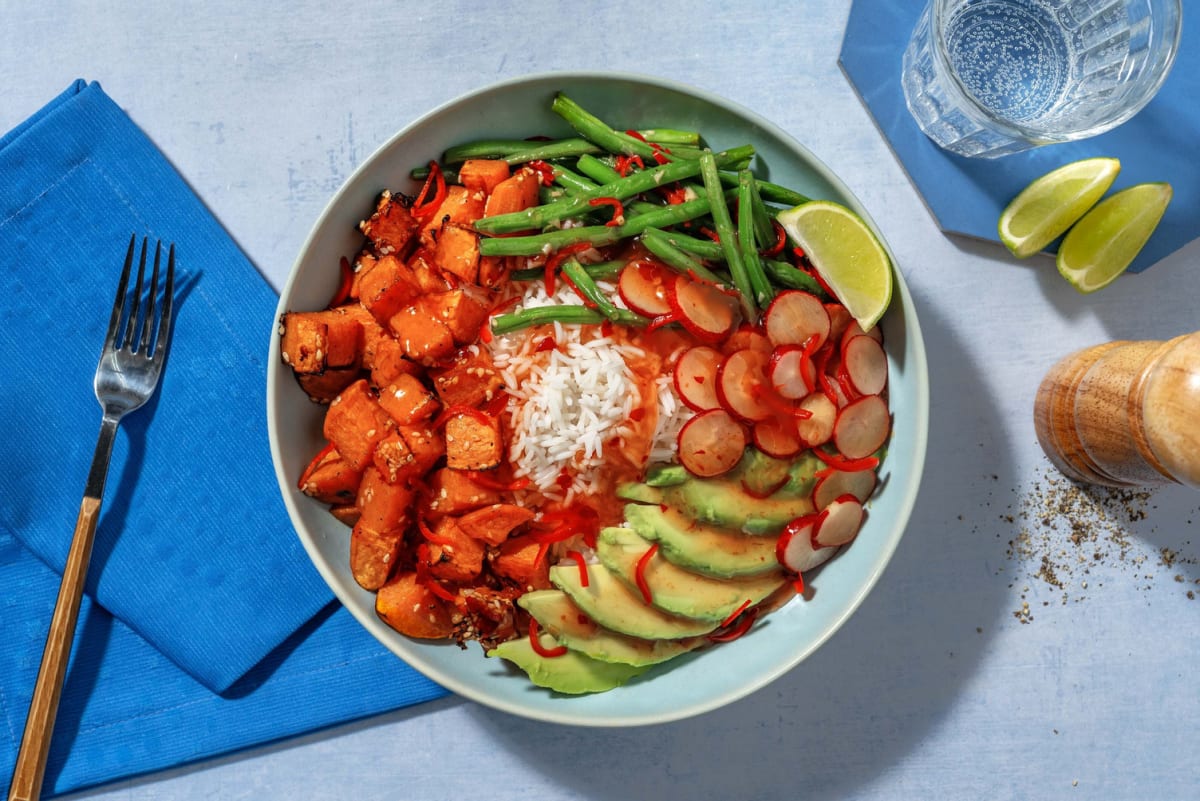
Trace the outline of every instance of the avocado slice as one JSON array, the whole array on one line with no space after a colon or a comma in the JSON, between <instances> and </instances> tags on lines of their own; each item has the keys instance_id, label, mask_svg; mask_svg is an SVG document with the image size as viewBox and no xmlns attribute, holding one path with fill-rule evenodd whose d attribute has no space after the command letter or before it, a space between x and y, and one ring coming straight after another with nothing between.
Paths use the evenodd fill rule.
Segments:
<instances>
[{"instance_id":1,"label":"avocado slice","mask_svg":"<svg viewBox=\"0 0 1200 801\"><path fill-rule=\"evenodd\" d=\"M632 637L607 630L594 622L564 592L554 589L526 592L517 602L537 620L542 630L552 635L567 648L593 659L605 662L614 662L640 667L656 664L673 658L705 644L707 640L701 636L674 640L649 640Z\"/></svg>"},{"instance_id":2,"label":"avocado slice","mask_svg":"<svg viewBox=\"0 0 1200 801\"><path fill-rule=\"evenodd\" d=\"M717 627L717 623L672 615L643 601L638 591L632 590L602 564L588 564L588 587L581 586L579 570L572 566L553 566L549 572L551 582L562 591L596 623L612 631L647 640L680 639L708 634Z\"/></svg>"},{"instance_id":3,"label":"avocado slice","mask_svg":"<svg viewBox=\"0 0 1200 801\"><path fill-rule=\"evenodd\" d=\"M692 475L680 464L661 464L648 468L644 484L650 487L662 487L678 485L690 479Z\"/></svg>"},{"instance_id":4,"label":"avocado slice","mask_svg":"<svg viewBox=\"0 0 1200 801\"><path fill-rule=\"evenodd\" d=\"M637 503L656 504L663 502L664 492L661 488L638 482L627 482L618 486L615 494L619 498Z\"/></svg>"},{"instance_id":5,"label":"avocado slice","mask_svg":"<svg viewBox=\"0 0 1200 801\"><path fill-rule=\"evenodd\" d=\"M651 558L642 572L646 584L650 589L653 606L673 614L719 624L748 602L752 606L769 596L786 582L780 569L758 576L722 579L685 570L664 559ZM600 532L597 553L602 563L630 588L636 588L637 564L652 544L629 528L609 527Z\"/></svg>"},{"instance_id":6,"label":"avocado slice","mask_svg":"<svg viewBox=\"0 0 1200 801\"><path fill-rule=\"evenodd\" d=\"M698 523L704 523L757 535L776 534L792 519L814 512L809 494L793 496L780 493L764 498L751 496L739 483L723 479L711 480L694 480L663 490L663 502L669 507L676 508Z\"/></svg>"},{"instance_id":7,"label":"avocado slice","mask_svg":"<svg viewBox=\"0 0 1200 801\"><path fill-rule=\"evenodd\" d=\"M573 695L602 692L615 688L643 672L648 668L596 660L575 651L569 650L561 656L547 657L536 653L527 637L503 642L487 653L488 657L499 657L511 662L525 672L533 684L561 693Z\"/></svg>"},{"instance_id":8,"label":"avocado slice","mask_svg":"<svg viewBox=\"0 0 1200 801\"><path fill-rule=\"evenodd\" d=\"M696 523L675 509L664 509L659 506L628 504L625 509L625 518L629 526L642 537L659 544L661 554L669 561L683 568L719 577L730 577L756 575L778 570L779 564L776 555L777 536L753 536Z\"/></svg>"}]
</instances>

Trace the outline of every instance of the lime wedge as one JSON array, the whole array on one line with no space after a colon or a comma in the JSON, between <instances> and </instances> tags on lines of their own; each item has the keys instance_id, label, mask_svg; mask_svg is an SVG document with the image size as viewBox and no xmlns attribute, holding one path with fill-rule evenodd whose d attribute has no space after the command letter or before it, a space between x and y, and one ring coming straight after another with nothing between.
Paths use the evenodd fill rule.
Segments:
<instances>
[{"instance_id":1,"label":"lime wedge","mask_svg":"<svg viewBox=\"0 0 1200 801\"><path fill-rule=\"evenodd\" d=\"M804 251L822 279L863 329L870 330L883 315L891 300L893 280L890 258L877 237L859 216L842 205L829 201L809 201L779 213L777 219L793 243Z\"/></svg>"},{"instance_id":2,"label":"lime wedge","mask_svg":"<svg viewBox=\"0 0 1200 801\"><path fill-rule=\"evenodd\" d=\"M1112 184L1120 169L1118 159L1098 157L1075 161L1052 171L1034 180L1011 201L999 217L998 232L1000 240L1017 258L1025 258L1042 250L1066 231L1100 199Z\"/></svg>"},{"instance_id":3,"label":"lime wedge","mask_svg":"<svg viewBox=\"0 0 1200 801\"><path fill-rule=\"evenodd\" d=\"M1057 265L1060 274L1081 293L1091 293L1111 283L1128 267L1148 240L1160 221L1173 195L1172 187L1167 183L1146 183L1133 186L1116 193L1099 203L1070 229L1058 250Z\"/></svg>"}]
</instances>

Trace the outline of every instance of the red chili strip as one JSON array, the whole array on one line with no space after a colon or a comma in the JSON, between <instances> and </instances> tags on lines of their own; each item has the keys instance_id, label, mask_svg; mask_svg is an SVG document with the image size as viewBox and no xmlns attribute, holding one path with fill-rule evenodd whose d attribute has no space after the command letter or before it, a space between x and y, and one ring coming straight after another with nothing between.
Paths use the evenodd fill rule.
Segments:
<instances>
[{"instance_id":1,"label":"red chili strip","mask_svg":"<svg viewBox=\"0 0 1200 801\"><path fill-rule=\"evenodd\" d=\"M545 658L553 658L560 657L566 654L568 650L565 646L559 645L552 648L547 648L541 644L539 634L539 625L535 618L530 618L528 629L530 645L537 654Z\"/></svg>"},{"instance_id":2,"label":"red chili strip","mask_svg":"<svg viewBox=\"0 0 1200 801\"><path fill-rule=\"evenodd\" d=\"M348 259L343 256L340 260L339 266L340 270L340 280L338 288L334 295L328 303L328 308L334 308L341 305L349 298L354 276L354 271Z\"/></svg>"},{"instance_id":3,"label":"red chili strip","mask_svg":"<svg viewBox=\"0 0 1200 801\"><path fill-rule=\"evenodd\" d=\"M543 562L549 550L551 543L544 542L539 544L539 548L535 555L533 564L536 567Z\"/></svg>"},{"instance_id":4,"label":"red chili strip","mask_svg":"<svg viewBox=\"0 0 1200 801\"><path fill-rule=\"evenodd\" d=\"M628 156L624 155L615 158L614 168L617 173L625 178L630 172L633 166L637 166L640 170L644 170L645 166L642 158L637 155Z\"/></svg>"},{"instance_id":5,"label":"red chili strip","mask_svg":"<svg viewBox=\"0 0 1200 801\"><path fill-rule=\"evenodd\" d=\"M580 585L585 588L589 586L589 577L586 559L580 551L576 550L568 550L565 556L575 561L578 567L580 576Z\"/></svg>"},{"instance_id":6,"label":"red chili strip","mask_svg":"<svg viewBox=\"0 0 1200 801\"><path fill-rule=\"evenodd\" d=\"M720 628L725 628L734 622L751 604L751 599L747 599L736 609L720 624Z\"/></svg>"},{"instance_id":7,"label":"red chili strip","mask_svg":"<svg viewBox=\"0 0 1200 801\"><path fill-rule=\"evenodd\" d=\"M573 536L576 532L574 526L568 523L564 523L548 530L534 531L528 535L532 541L539 543L541 545L547 545L566 540Z\"/></svg>"},{"instance_id":8,"label":"red chili strip","mask_svg":"<svg viewBox=\"0 0 1200 801\"><path fill-rule=\"evenodd\" d=\"M751 612L743 616L735 627L727 631L715 633L708 636L709 640L716 643L726 643L737 639L744 635L751 627L754 623L757 617L756 610L751 610Z\"/></svg>"},{"instance_id":9,"label":"red chili strip","mask_svg":"<svg viewBox=\"0 0 1200 801\"><path fill-rule=\"evenodd\" d=\"M480 341L484 343L489 343L493 340L493 336L491 328L492 318L497 315L505 312L518 304L520 300L520 296L513 296L494 305L489 311L485 319L480 328L479 337Z\"/></svg>"},{"instance_id":10,"label":"red chili strip","mask_svg":"<svg viewBox=\"0 0 1200 801\"><path fill-rule=\"evenodd\" d=\"M417 526L419 531L426 540L431 543L443 546L453 546L453 541L448 538L440 537L431 529L423 518L418 515L417 522Z\"/></svg>"},{"instance_id":11,"label":"red chili strip","mask_svg":"<svg viewBox=\"0 0 1200 801\"><path fill-rule=\"evenodd\" d=\"M470 480L480 486L502 492L512 492L527 488L531 483L529 477L522 477L509 482L502 482L482 471L474 470L463 471Z\"/></svg>"},{"instance_id":12,"label":"red chili strip","mask_svg":"<svg viewBox=\"0 0 1200 801\"><path fill-rule=\"evenodd\" d=\"M534 160L529 162L528 161L526 166L532 169L538 174L540 182L543 186L550 186L554 183L555 177L555 171L553 166L542 160Z\"/></svg>"},{"instance_id":13,"label":"red chili strip","mask_svg":"<svg viewBox=\"0 0 1200 801\"><path fill-rule=\"evenodd\" d=\"M848 459L838 454L829 453L817 447L813 452L819 459L831 468L845 472L856 472L875 468L880 462L879 457L871 456L854 459Z\"/></svg>"},{"instance_id":14,"label":"red chili strip","mask_svg":"<svg viewBox=\"0 0 1200 801\"><path fill-rule=\"evenodd\" d=\"M793 587L798 595L803 596L806 588L802 574L797 574L796 578L792 582Z\"/></svg>"},{"instance_id":15,"label":"red chili strip","mask_svg":"<svg viewBox=\"0 0 1200 801\"><path fill-rule=\"evenodd\" d=\"M653 153L653 157L659 165L663 165L669 163L670 161L669 155L671 151L659 144L655 143L649 143L654 152Z\"/></svg>"},{"instance_id":16,"label":"red chili strip","mask_svg":"<svg viewBox=\"0 0 1200 801\"><path fill-rule=\"evenodd\" d=\"M564 282L583 302L584 307L592 309L597 309L598 307L596 303L587 297L567 274L563 273L561 276Z\"/></svg>"},{"instance_id":17,"label":"red chili strip","mask_svg":"<svg viewBox=\"0 0 1200 801\"><path fill-rule=\"evenodd\" d=\"M449 418L460 415L470 416L479 422L485 425L490 425L493 421L492 417L482 410L476 408L465 404L453 404L446 407L433 424L433 429L439 429L445 425Z\"/></svg>"},{"instance_id":18,"label":"red chili strip","mask_svg":"<svg viewBox=\"0 0 1200 801\"><path fill-rule=\"evenodd\" d=\"M587 242L577 242L563 247L553 253L547 260L544 267L544 276L547 294L551 296L554 292L555 276L559 267L568 257L592 248L591 244Z\"/></svg>"},{"instance_id":19,"label":"red chili strip","mask_svg":"<svg viewBox=\"0 0 1200 801\"><path fill-rule=\"evenodd\" d=\"M429 161L430 172L411 209L413 216L423 223L428 222L440 207L447 196L447 190L445 178L439 164L435 161ZM430 197L431 187L434 191Z\"/></svg>"},{"instance_id":20,"label":"red chili strip","mask_svg":"<svg viewBox=\"0 0 1200 801\"><path fill-rule=\"evenodd\" d=\"M687 190L679 184L676 184L671 187L664 187L661 191L668 204L673 205L678 205L687 201Z\"/></svg>"},{"instance_id":21,"label":"red chili strip","mask_svg":"<svg viewBox=\"0 0 1200 801\"><path fill-rule=\"evenodd\" d=\"M484 405L484 411L492 417L496 417L505 411L511 397L504 391L499 391Z\"/></svg>"},{"instance_id":22,"label":"red chili strip","mask_svg":"<svg viewBox=\"0 0 1200 801\"><path fill-rule=\"evenodd\" d=\"M535 352L546 352L557 348L557 343L553 336L547 336L542 338L534 348Z\"/></svg>"},{"instance_id":23,"label":"red chili strip","mask_svg":"<svg viewBox=\"0 0 1200 801\"><path fill-rule=\"evenodd\" d=\"M628 129L624 132L628 135L642 142L643 143L647 143L645 136L638 131L633 129Z\"/></svg>"},{"instance_id":24,"label":"red chili strip","mask_svg":"<svg viewBox=\"0 0 1200 801\"><path fill-rule=\"evenodd\" d=\"M637 586L641 593L644 601L648 605L652 603L652 593L645 577L645 570L650 560L657 552L659 547L658 543L654 543L647 550L637 561L635 571L635 578Z\"/></svg>"},{"instance_id":25,"label":"red chili strip","mask_svg":"<svg viewBox=\"0 0 1200 801\"><path fill-rule=\"evenodd\" d=\"M652 332L662 327L678 321L678 316L672 312L666 314L660 315L652 319L646 327L646 332Z\"/></svg>"},{"instance_id":26,"label":"red chili strip","mask_svg":"<svg viewBox=\"0 0 1200 801\"><path fill-rule=\"evenodd\" d=\"M334 445L331 441L323 447L313 458L302 472L297 483L297 488L302 490L308 482L316 468L334 449Z\"/></svg>"},{"instance_id":27,"label":"red chili strip","mask_svg":"<svg viewBox=\"0 0 1200 801\"><path fill-rule=\"evenodd\" d=\"M623 203L615 197L598 197L590 200L589 205L594 207L605 206L610 206L613 210L613 215L611 219L605 223L606 227L616 227L624 224L625 220Z\"/></svg>"},{"instance_id":28,"label":"red chili strip","mask_svg":"<svg viewBox=\"0 0 1200 801\"><path fill-rule=\"evenodd\" d=\"M787 243L786 233L783 228L776 220L772 219L771 223L776 235L776 240L771 246L761 251L762 255L767 256L776 256L782 253Z\"/></svg>"},{"instance_id":29,"label":"red chili strip","mask_svg":"<svg viewBox=\"0 0 1200 801\"><path fill-rule=\"evenodd\" d=\"M428 573L428 564L431 560L427 543L422 543L418 548L417 577L418 582L438 598L451 603L456 600L456 595L450 591Z\"/></svg>"}]
</instances>

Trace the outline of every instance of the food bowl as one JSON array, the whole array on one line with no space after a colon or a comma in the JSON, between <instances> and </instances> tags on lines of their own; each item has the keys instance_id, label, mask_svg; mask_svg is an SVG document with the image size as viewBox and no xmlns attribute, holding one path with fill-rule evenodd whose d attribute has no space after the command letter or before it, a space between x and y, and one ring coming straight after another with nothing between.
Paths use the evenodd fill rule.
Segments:
<instances>
[{"instance_id":1,"label":"food bowl","mask_svg":"<svg viewBox=\"0 0 1200 801\"><path fill-rule=\"evenodd\" d=\"M890 407L895 421L877 493L867 504L868 517L856 541L806 580L815 591L810 600L796 599L764 619L741 638L677 658L610 692L566 697L532 685L526 676L501 659L486 658L476 644L465 651L453 643L411 640L390 628L375 614L374 594L359 588L349 570L348 553L349 530L330 515L326 507L295 490L300 472L322 446L321 425L324 408L310 402L280 358L278 336L272 336L268 374L268 425L275 470L292 523L313 562L343 604L369 632L407 664L456 694L507 712L542 721L591 726L628 726L668 722L708 711L742 698L796 667L846 621L877 582L899 542L915 501L925 457L928 419L928 379L924 345L910 295L898 270L891 305L881 324L888 352ZM321 309L336 290L339 259L357 254L363 242L356 223L369 213L382 189L415 192L409 171L438 157L447 146L483 138L573 135L550 106L559 90L618 128L654 126L698 130L713 149L751 143L757 150L755 168L763 177L812 197L838 201L871 222L867 212L827 167L775 125L728 101L677 83L634 75L562 73L532 76L497 84L450 102L408 125L362 164L330 201L304 244L280 298L277 312Z\"/></svg>"}]
</instances>

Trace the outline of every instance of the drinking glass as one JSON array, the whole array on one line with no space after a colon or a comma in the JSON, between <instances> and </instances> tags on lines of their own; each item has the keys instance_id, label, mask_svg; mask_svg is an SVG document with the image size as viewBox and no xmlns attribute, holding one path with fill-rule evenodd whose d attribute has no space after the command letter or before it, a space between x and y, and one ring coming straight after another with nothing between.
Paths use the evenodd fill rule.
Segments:
<instances>
[{"instance_id":1,"label":"drinking glass","mask_svg":"<svg viewBox=\"0 0 1200 801\"><path fill-rule=\"evenodd\" d=\"M923 132L943 149L960 155L992 158L1052 143L1077 140L1102 133L1129 119L1152 98L1165 79L1174 60L1181 32L1181 0L929 0L903 57L902 80L907 106Z\"/></svg>"}]
</instances>

